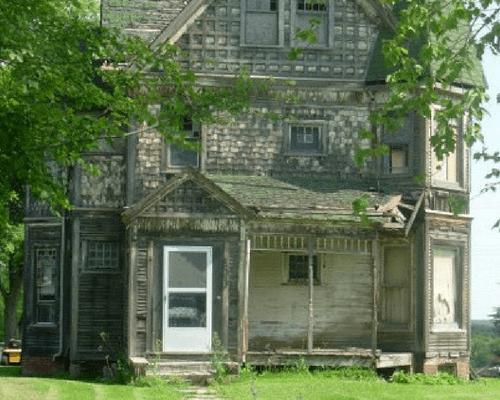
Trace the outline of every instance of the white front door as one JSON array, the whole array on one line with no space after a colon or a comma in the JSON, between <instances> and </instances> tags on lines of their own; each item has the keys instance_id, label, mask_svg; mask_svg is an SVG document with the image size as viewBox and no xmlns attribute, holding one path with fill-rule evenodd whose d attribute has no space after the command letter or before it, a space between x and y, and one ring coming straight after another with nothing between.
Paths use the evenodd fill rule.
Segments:
<instances>
[{"instance_id":1,"label":"white front door","mask_svg":"<svg viewBox=\"0 0 500 400\"><path fill-rule=\"evenodd\" d=\"M164 246L164 288L163 351L178 351L209 352L211 347L212 295L212 248L207 246Z\"/></svg>"}]
</instances>

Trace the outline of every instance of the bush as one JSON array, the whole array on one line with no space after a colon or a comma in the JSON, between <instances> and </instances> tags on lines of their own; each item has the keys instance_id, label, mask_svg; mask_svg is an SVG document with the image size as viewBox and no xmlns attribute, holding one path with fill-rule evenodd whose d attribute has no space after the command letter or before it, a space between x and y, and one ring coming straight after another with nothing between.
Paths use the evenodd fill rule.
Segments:
<instances>
[{"instance_id":1,"label":"bush","mask_svg":"<svg viewBox=\"0 0 500 400\"><path fill-rule=\"evenodd\" d=\"M399 371L394 373L390 381L394 383L411 384L438 385L451 385L462 384L466 382L466 381L452 374L446 373L438 373L433 375L421 374L410 374L403 371Z\"/></svg>"}]
</instances>

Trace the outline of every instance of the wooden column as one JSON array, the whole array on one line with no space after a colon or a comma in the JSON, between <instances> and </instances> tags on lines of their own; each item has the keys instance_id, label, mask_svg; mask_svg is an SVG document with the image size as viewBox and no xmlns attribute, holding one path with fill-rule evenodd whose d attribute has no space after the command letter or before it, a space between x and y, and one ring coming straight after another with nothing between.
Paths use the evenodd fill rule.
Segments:
<instances>
[{"instance_id":1,"label":"wooden column","mask_svg":"<svg viewBox=\"0 0 500 400\"><path fill-rule=\"evenodd\" d=\"M132 224L129 228L128 237L129 248L128 267L128 283L127 287L128 305L128 346L127 351L129 357L135 356L135 347L136 325L135 323L136 319L136 300L135 289L137 254L137 234L138 230L136 225Z\"/></svg>"},{"instance_id":2,"label":"wooden column","mask_svg":"<svg viewBox=\"0 0 500 400\"><path fill-rule=\"evenodd\" d=\"M314 237L309 236L308 241L308 325L307 342L308 340L307 349L308 353L312 353L313 349L313 341L314 319L314 305L313 301L314 287Z\"/></svg>"},{"instance_id":3,"label":"wooden column","mask_svg":"<svg viewBox=\"0 0 500 400\"><path fill-rule=\"evenodd\" d=\"M78 216L74 216L72 231L72 261L71 284L71 316L70 339L70 359L75 361L77 352L78 322L78 304L79 282L80 247L80 221Z\"/></svg>"},{"instance_id":4,"label":"wooden column","mask_svg":"<svg viewBox=\"0 0 500 400\"><path fill-rule=\"evenodd\" d=\"M154 242L150 241L148 244L147 261L147 297L146 320L146 349L150 351L155 351L155 339L157 338L155 335L156 331L154 328L154 318L153 313L154 307L153 303L154 283L153 275L154 271Z\"/></svg>"},{"instance_id":5,"label":"wooden column","mask_svg":"<svg viewBox=\"0 0 500 400\"><path fill-rule=\"evenodd\" d=\"M223 346L227 351L228 347L229 316L229 288L231 277L231 273L230 244L228 240L224 241L223 260L223 266L222 289L222 297L221 312L222 316L221 337L221 341Z\"/></svg>"},{"instance_id":6,"label":"wooden column","mask_svg":"<svg viewBox=\"0 0 500 400\"><path fill-rule=\"evenodd\" d=\"M380 255L379 250L379 236L377 231L376 236L372 243L373 274L373 305L372 338L372 347L373 355L375 356L377 349L378 322L379 284Z\"/></svg>"},{"instance_id":7,"label":"wooden column","mask_svg":"<svg viewBox=\"0 0 500 400\"><path fill-rule=\"evenodd\" d=\"M240 229L239 250L238 284L238 362L243 364L246 360L246 354L248 346L248 284L247 280L248 274L247 254L250 250L247 245L246 230L243 224Z\"/></svg>"}]
</instances>

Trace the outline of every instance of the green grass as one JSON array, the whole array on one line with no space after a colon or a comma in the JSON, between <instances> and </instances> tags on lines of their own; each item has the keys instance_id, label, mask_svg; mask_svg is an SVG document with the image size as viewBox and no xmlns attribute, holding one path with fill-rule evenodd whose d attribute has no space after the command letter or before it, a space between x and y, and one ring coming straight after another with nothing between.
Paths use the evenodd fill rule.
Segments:
<instances>
[{"instance_id":1,"label":"green grass","mask_svg":"<svg viewBox=\"0 0 500 400\"><path fill-rule=\"evenodd\" d=\"M247 376L227 385L219 385L218 388L225 398L241 400L249 399L298 400L327 400L406 399L451 399L455 400L492 399L500 399L500 380L486 379L479 382L448 384L437 382L427 384L421 383L406 384L398 383L391 383L378 379L371 378L358 380L343 377L326 372L320 372L311 374L283 373L267 373L253 377Z\"/></svg>"},{"instance_id":2,"label":"green grass","mask_svg":"<svg viewBox=\"0 0 500 400\"><path fill-rule=\"evenodd\" d=\"M5 400L26 400L30 399L43 400L75 399L73 400L102 399L137 400L146 399L159 399L180 400L184 398L177 389L166 384L152 387L138 387L131 385L120 385L107 383L87 382L67 379L53 378L44 378L24 377L20 376L20 367L0 367L0 399Z\"/></svg>"}]
</instances>

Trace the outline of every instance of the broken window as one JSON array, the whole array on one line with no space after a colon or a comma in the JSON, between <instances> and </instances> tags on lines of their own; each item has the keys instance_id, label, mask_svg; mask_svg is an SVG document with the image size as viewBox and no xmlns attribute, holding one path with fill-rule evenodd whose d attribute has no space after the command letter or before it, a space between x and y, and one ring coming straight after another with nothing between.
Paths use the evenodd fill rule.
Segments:
<instances>
[{"instance_id":1,"label":"broken window","mask_svg":"<svg viewBox=\"0 0 500 400\"><path fill-rule=\"evenodd\" d=\"M394 174L405 174L409 172L409 166L408 145L390 145L389 148L389 173Z\"/></svg>"},{"instance_id":2,"label":"broken window","mask_svg":"<svg viewBox=\"0 0 500 400\"><path fill-rule=\"evenodd\" d=\"M292 25L294 32L291 33L296 37L296 30L313 30L317 39L315 43L301 41L295 38L294 45L299 46L327 46L332 44L333 40L333 22L332 24L333 16L330 17L330 9L328 0L297 0L295 4L296 9L292 11Z\"/></svg>"},{"instance_id":3,"label":"broken window","mask_svg":"<svg viewBox=\"0 0 500 400\"><path fill-rule=\"evenodd\" d=\"M200 161L200 155L198 151L187 148L180 147L173 144L167 144L165 148L166 169L177 169L191 166L192 167L199 167ZM190 118L186 118L184 122L184 129L186 136L186 142L194 144L201 141L201 124L193 122Z\"/></svg>"}]
</instances>

